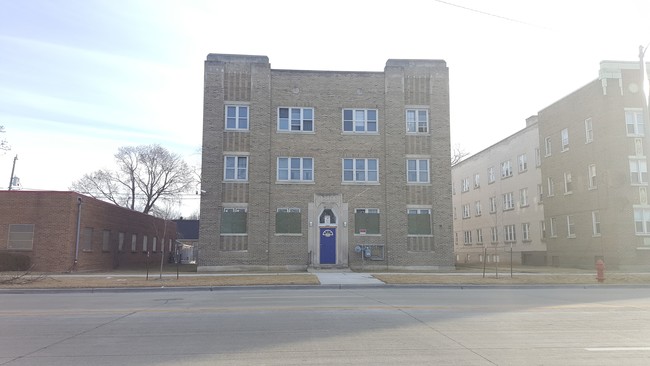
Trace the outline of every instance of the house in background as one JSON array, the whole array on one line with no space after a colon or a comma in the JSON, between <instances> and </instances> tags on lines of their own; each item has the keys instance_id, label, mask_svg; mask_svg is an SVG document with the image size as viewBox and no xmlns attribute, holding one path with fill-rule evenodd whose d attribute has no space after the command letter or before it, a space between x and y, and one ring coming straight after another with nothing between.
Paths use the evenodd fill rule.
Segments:
<instances>
[{"instance_id":1,"label":"house in background","mask_svg":"<svg viewBox=\"0 0 650 366\"><path fill-rule=\"evenodd\" d=\"M127 267L144 267L147 261L158 263L163 255L171 250L176 239L176 223L161 219L125 208L74 192L40 191L13 191L0 191L0 255L20 254L30 256L33 271L44 272L95 271Z\"/></svg>"},{"instance_id":2,"label":"house in background","mask_svg":"<svg viewBox=\"0 0 650 366\"><path fill-rule=\"evenodd\" d=\"M382 72L313 71L272 69L267 56L209 54L205 62L204 83L204 106L201 213L198 270L303 270L310 267L425 269L453 269L453 252L451 211L448 68L444 60L388 60Z\"/></svg>"},{"instance_id":3,"label":"house in background","mask_svg":"<svg viewBox=\"0 0 650 366\"><path fill-rule=\"evenodd\" d=\"M538 146L539 140L537 116L532 116L526 120L526 127L480 152L452 166L454 242L457 263L466 264L504 262L527 265L546 265L546 247L543 236L545 231L543 197L541 193L541 163Z\"/></svg>"},{"instance_id":4,"label":"house in background","mask_svg":"<svg viewBox=\"0 0 650 366\"><path fill-rule=\"evenodd\" d=\"M177 242L179 246L177 249L182 263L185 264L192 264L196 263L196 255L197 251L194 249L198 247L199 233L199 220L187 220L182 218L178 220L172 220L176 223L177 231Z\"/></svg>"}]
</instances>

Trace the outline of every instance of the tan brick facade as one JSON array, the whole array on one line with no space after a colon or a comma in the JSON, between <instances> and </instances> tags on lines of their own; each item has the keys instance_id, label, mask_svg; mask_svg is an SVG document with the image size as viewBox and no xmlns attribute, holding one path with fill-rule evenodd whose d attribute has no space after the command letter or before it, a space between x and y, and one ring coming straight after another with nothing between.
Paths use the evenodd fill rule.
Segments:
<instances>
[{"instance_id":1,"label":"tan brick facade","mask_svg":"<svg viewBox=\"0 0 650 366\"><path fill-rule=\"evenodd\" d=\"M147 260L152 264L159 263L162 252L168 253L170 245L176 238L176 226L174 222L160 219L73 192L31 191L1 191L0 196L0 256L4 253L18 253L28 255L31 259L34 271L45 272L88 271L106 270L122 267L144 267ZM10 231L22 227L32 228L32 235ZM22 241L27 248L16 248L13 239L28 239L32 240ZM132 250L132 239L135 234L135 250ZM77 223L79 219L79 239L77 242ZM143 245L145 235L147 244L146 251ZM118 249L121 237L123 250Z\"/></svg>"},{"instance_id":2,"label":"tan brick facade","mask_svg":"<svg viewBox=\"0 0 650 366\"><path fill-rule=\"evenodd\" d=\"M599 78L539 112L539 142L542 155L542 183L544 187L544 210L547 233L548 264L553 266L592 268L598 259L603 259L608 268L647 270L650 266L650 227L643 215L650 216L650 206L647 199L648 179L647 175L648 133L648 122L638 62L624 62L602 61ZM549 178L553 182L554 192L549 191ZM545 151L548 144L551 151Z\"/></svg>"},{"instance_id":3,"label":"tan brick facade","mask_svg":"<svg viewBox=\"0 0 650 366\"><path fill-rule=\"evenodd\" d=\"M324 228L329 227L335 247L332 260L327 265L358 268L448 268L453 266L453 245L451 239L451 195L449 157L449 103L448 70L443 60L388 60L384 72L354 72L273 70L266 56L253 56L210 54L205 63L204 113L201 220L198 260L200 270L251 269L299 269L325 265L321 239ZM309 159L312 178L304 180L287 180L280 177L280 158L288 160ZM376 114L376 124L361 133L345 130L343 110ZM300 211L299 233L276 233L276 213L287 208ZM430 233L423 235L408 234L408 210L430 210ZM362 209L378 210L379 214L378 232L371 234L355 225L355 214ZM248 111L248 126L239 129L225 128L227 107L241 106ZM246 232L222 233L223 216L233 215L227 211L245 211ZM281 126L282 110L312 115L313 121L286 131ZM407 160L428 162L428 169L420 182L407 183ZM412 133L407 132L406 109L427 112L426 126ZM229 163L240 161L248 167L246 180L227 179ZM344 161L364 168L352 181L344 179ZM354 250L358 246L370 246L373 255L365 259ZM324 213L332 213L330 224L321 223ZM373 164L377 165L377 179L371 178Z\"/></svg>"}]
</instances>

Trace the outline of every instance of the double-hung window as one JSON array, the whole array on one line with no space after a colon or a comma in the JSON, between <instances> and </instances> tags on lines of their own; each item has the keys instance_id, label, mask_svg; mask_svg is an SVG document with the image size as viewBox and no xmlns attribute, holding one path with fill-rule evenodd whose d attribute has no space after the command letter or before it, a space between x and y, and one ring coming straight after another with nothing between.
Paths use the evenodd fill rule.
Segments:
<instances>
[{"instance_id":1,"label":"double-hung window","mask_svg":"<svg viewBox=\"0 0 650 366\"><path fill-rule=\"evenodd\" d=\"M501 163L501 178L505 178L513 176L512 175L512 170L511 161L509 160Z\"/></svg>"},{"instance_id":2,"label":"double-hung window","mask_svg":"<svg viewBox=\"0 0 650 366\"><path fill-rule=\"evenodd\" d=\"M462 179L462 185L461 183L462 188L462 192L468 192L469 190L470 184L469 177Z\"/></svg>"},{"instance_id":3,"label":"double-hung window","mask_svg":"<svg viewBox=\"0 0 650 366\"><path fill-rule=\"evenodd\" d=\"M303 182L314 182L314 174L313 159L305 157L279 157L277 160L277 180L280 181Z\"/></svg>"},{"instance_id":4,"label":"double-hung window","mask_svg":"<svg viewBox=\"0 0 650 366\"><path fill-rule=\"evenodd\" d=\"M366 133L375 133L378 131L377 126L377 109L343 109L343 132Z\"/></svg>"},{"instance_id":5,"label":"double-hung window","mask_svg":"<svg viewBox=\"0 0 650 366\"><path fill-rule=\"evenodd\" d=\"M630 159L629 162L630 172L630 176L631 184L648 184L647 169L647 164L646 159Z\"/></svg>"},{"instance_id":6,"label":"double-hung window","mask_svg":"<svg viewBox=\"0 0 650 366\"><path fill-rule=\"evenodd\" d=\"M643 109L629 109L625 111L625 117L627 132L627 136L644 136L644 126Z\"/></svg>"},{"instance_id":7,"label":"double-hung window","mask_svg":"<svg viewBox=\"0 0 650 366\"><path fill-rule=\"evenodd\" d=\"M516 228L514 224L510 225L505 225L504 228L505 242L515 242L516 240Z\"/></svg>"},{"instance_id":8,"label":"double-hung window","mask_svg":"<svg viewBox=\"0 0 650 366\"><path fill-rule=\"evenodd\" d=\"M429 133L428 109L406 109L406 128L408 133Z\"/></svg>"},{"instance_id":9,"label":"double-hung window","mask_svg":"<svg viewBox=\"0 0 650 366\"><path fill-rule=\"evenodd\" d=\"M568 129L566 128L562 130L561 131L561 148L562 152L567 151L569 148L569 136Z\"/></svg>"},{"instance_id":10,"label":"double-hung window","mask_svg":"<svg viewBox=\"0 0 650 366\"><path fill-rule=\"evenodd\" d=\"M242 105L225 105L225 119L226 123L225 128L227 130L243 130L245 131L249 129L249 107Z\"/></svg>"},{"instance_id":11,"label":"double-hung window","mask_svg":"<svg viewBox=\"0 0 650 366\"><path fill-rule=\"evenodd\" d=\"M522 154L518 156L518 172L521 173L526 171L528 166L527 165L527 156L526 154Z\"/></svg>"},{"instance_id":12,"label":"double-hung window","mask_svg":"<svg viewBox=\"0 0 650 366\"><path fill-rule=\"evenodd\" d=\"M514 208L514 202L513 193L511 192L507 192L509 193L503 194L503 211L515 209Z\"/></svg>"},{"instance_id":13,"label":"double-hung window","mask_svg":"<svg viewBox=\"0 0 650 366\"><path fill-rule=\"evenodd\" d=\"M378 183L378 159L350 158L345 158L343 161L343 182Z\"/></svg>"},{"instance_id":14,"label":"double-hung window","mask_svg":"<svg viewBox=\"0 0 650 366\"><path fill-rule=\"evenodd\" d=\"M593 140L594 133L593 132L593 123L592 118L588 118L584 120L585 132L585 143L591 143Z\"/></svg>"},{"instance_id":15,"label":"double-hung window","mask_svg":"<svg viewBox=\"0 0 650 366\"><path fill-rule=\"evenodd\" d=\"M429 159L407 159L407 183L429 183Z\"/></svg>"},{"instance_id":16,"label":"double-hung window","mask_svg":"<svg viewBox=\"0 0 650 366\"><path fill-rule=\"evenodd\" d=\"M224 180L233 181L248 181L248 156L224 156Z\"/></svg>"},{"instance_id":17,"label":"double-hung window","mask_svg":"<svg viewBox=\"0 0 650 366\"><path fill-rule=\"evenodd\" d=\"M280 107L278 110L278 118L277 129L278 131L297 132L314 132L314 112L313 108L298 108Z\"/></svg>"}]
</instances>

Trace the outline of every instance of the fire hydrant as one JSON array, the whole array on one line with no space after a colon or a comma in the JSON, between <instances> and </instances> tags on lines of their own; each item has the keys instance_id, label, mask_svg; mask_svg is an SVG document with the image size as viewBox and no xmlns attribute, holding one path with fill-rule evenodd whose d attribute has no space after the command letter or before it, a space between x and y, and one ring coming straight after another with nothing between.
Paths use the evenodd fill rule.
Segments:
<instances>
[{"instance_id":1,"label":"fire hydrant","mask_svg":"<svg viewBox=\"0 0 650 366\"><path fill-rule=\"evenodd\" d=\"M595 267L596 265L597 276L596 278L599 283L603 283L605 279L604 273L605 267L604 261L600 259L596 261Z\"/></svg>"}]
</instances>

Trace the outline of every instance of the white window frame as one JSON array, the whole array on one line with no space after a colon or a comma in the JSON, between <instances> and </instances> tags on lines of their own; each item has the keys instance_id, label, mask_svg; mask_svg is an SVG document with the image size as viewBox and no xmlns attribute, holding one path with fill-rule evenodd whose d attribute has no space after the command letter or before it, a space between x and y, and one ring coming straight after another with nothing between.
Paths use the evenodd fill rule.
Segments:
<instances>
[{"instance_id":1,"label":"white window frame","mask_svg":"<svg viewBox=\"0 0 650 366\"><path fill-rule=\"evenodd\" d=\"M489 167L488 170L488 184L494 183L496 181L496 177L494 169L494 167Z\"/></svg>"},{"instance_id":2,"label":"white window frame","mask_svg":"<svg viewBox=\"0 0 650 366\"><path fill-rule=\"evenodd\" d=\"M467 245L471 245L472 243L472 234L471 230L468 230L464 231L464 244Z\"/></svg>"},{"instance_id":3,"label":"white window frame","mask_svg":"<svg viewBox=\"0 0 650 366\"><path fill-rule=\"evenodd\" d=\"M475 201L475 216L481 216L482 212L481 201Z\"/></svg>"},{"instance_id":4,"label":"white window frame","mask_svg":"<svg viewBox=\"0 0 650 366\"><path fill-rule=\"evenodd\" d=\"M544 141L545 143L545 157L548 157L552 155L552 143L551 138L550 136L546 136Z\"/></svg>"},{"instance_id":5,"label":"white window frame","mask_svg":"<svg viewBox=\"0 0 650 366\"><path fill-rule=\"evenodd\" d=\"M480 229L476 229L476 243L479 244L483 244L483 240L482 229L478 228Z\"/></svg>"},{"instance_id":6,"label":"white window frame","mask_svg":"<svg viewBox=\"0 0 650 366\"><path fill-rule=\"evenodd\" d=\"M648 185L648 175L647 162L645 158L634 158L630 157L629 161L630 173L630 181L632 185Z\"/></svg>"},{"instance_id":7,"label":"white window frame","mask_svg":"<svg viewBox=\"0 0 650 366\"><path fill-rule=\"evenodd\" d=\"M530 223L522 223L522 242L527 242L531 241L530 236Z\"/></svg>"},{"instance_id":8,"label":"white window frame","mask_svg":"<svg viewBox=\"0 0 650 366\"><path fill-rule=\"evenodd\" d=\"M342 158L342 182L347 183L379 183L379 159L369 158ZM374 161L375 169L369 169L369 161ZM346 168L346 161L352 161L352 168ZM346 179L346 173L352 173L352 179ZM363 167L358 167L358 162L360 162L363 161ZM370 179L370 174L373 173L375 179ZM360 179L361 175L362 174L363 179Z\"/></svg>"},{"instance_id":9,"label":"white window frame","mask_svg":"<svg viewBox=\"0 0 650 366\"><path fill-rule=\"evenodd\" d=\"M513 174L512 169L512 165L510 160L508 160L501 163L501 179L511 177Z\"/></svg>"},{"instance_id":10,"label":"white window frame","mask_svg":"<svg viewBox=\"0 0 650 366\"><path fill-rule=\"evenodd\" d=\"M421 184L426 183L430 183L430 163L429 159L407 159L407 183L419 183ZM414 162L415 168L411 167L411 162ZM413 174L416 177L413 180Z\"/></svg>"},{"instance_id":11,"label":"white window frame","mask_svg":"<svg viewBox=\"0 0 650 366\"><path fill-rule=\"evenodd\" d=\"M465 178L461 181L462 192L468 192L470 188L470 182L469 177Z\"/></svg>"},{"instance_id":12,"label":"white window frame","mask_svg":"<svg viewBox=\"0 0 650 366\"><path fill-rule=\"evenodd\" d=\"M466 204L464 205L463 206L463 218L466 219L471 217L470 208L470 204Z\"/></svg>"},{"instance_id":13,"label":"white window frame","mask_svg":"<svg viewBox=\"0 0 650 366\"><path fill-rule=\"evenodd\" d=\"M541 153L539 148L535 148L535 161L536 167L540 167L541 165Z\"/></svg>"},{"instance_id":14,"label":"white window frame","mask_svg":"<svg viewBox=\"0 0 650 366\"><path fill-rule=\"evenodd\" d=\"M378 208L356 208L355 211L355 213L362 213L375 214L379 214L380 212Z\"/></svg>"},{"instance_id":15,"label":"white window frame","mask_svg":"<svg viewBox=\"0 0 650 366\"><path fill-rule=\"evenodd\" d=\"M480 187L480 175L479 173L475 173L474 176L474 189L476 189Z\"/></svg>"},{"instance_id":16,"label":"white window frame","mask_svg":"<svg viewBox=\"0 0 650 366\"><path fill-rule=\"evenodd\" d=\"M314 159L310 157L278 157L276 161L277 166L276 171L276 179L280 182L314 182ZM300 163L298 167L293 166L294 162ZM294 178L294 173L298 173L299 178ZM286 160L286 167L281 167L281 166ZM286 178L280 175L286 172ZM309 162L309 164L305 163Z\"/></svg>"},{"instance_id":17,"label":"white window frame","mask_svg":"<svg viewBox=\"0 0 650 366\"><path fill-rule=\"evenodd\" d=\"M567 238L574 238L576 237L575 228L575 223L573 217L573 215L568 215L566 216L567 228Z\"/></svg>"},{"instance_id":18,"label":"white window frame","mask_svg":"<svg viewBox=\"0 0 650 366\"><path fill-rule=\"evenodd\" d=\"M489 201L490 211L488 212L492 213L496 213L497 211L497 209L496 196L491 196L493 197L489 197Z\"/></svg>"},{"instance_id":19,"label":"white window frame","mask_svg":"<svg viewBox=\"0 0 650 366\"><path fill-rule=\"evenodd\" d=\"M491 243L493 244L497 244L498 242L498 228L495 226L494 226L490 228L491 230Z\"/></svg>"},{"instance_id":20,"label":"white window frame","mask_svg":"<svg viewBox=\"0 0 650 366\"><path fill-rule=\"evenodd\" d=\"M224 129L227 131L248 131L250 124L250 111L248 105L232 104L226 104L224 110ZM231 109L235 112L234 116L229 116L229 112ZM240 116L242 111L245 111L245 117ZM229 121L233 121L234 125L229 126Z\"/></svg>"},{"instance_id":21,"label":"white window frame","mask_svg":"<svg viewBox=\"0 0 650 366\"><path fill-rule=\"evenodd\" d=\"M346 133L371 134L375 134L379 133L378 126L378 109L360 109L346 108L342 110L342 131ZM352 119L346 119L346 112L352 113ZM369 115L374 113L374 119L371 119ZM374 124L374 130L368 129ZM348 122L350 129L347 129L346 122ZM361 127L361 129L357 128Z\"/></svg>"},{"instance_id":22,"label":"white window frame","mask_svg":"<svg viewBox=\"0 0 650 366\"><path fill-rule=\"evenodd\" d=\"M639 108L630 108L625 110L625 116L626 128L627 136L640 137L645 135L645 129L644 124L643 109Z\"/></svg>"},{"instance_id":23,"label":"white window frame","mask_svg":"<svg viewBox=\"0 0 650 366\"><path fill-rule=\"evenodd\" d=\"M597 187L597 182L596 180L597 176L596 169L596 165L591 163L588 167L588 189L596 189Z\"/></svg>"},{"instance_id":24,"label":"white window frame","mask_svg":"<svg viewBox=\"0 0 650 366\"><path fill-rule=\"evenodd\" d=\"M635 231L635 234L639 236L650 236L650 207L645 206L641 207L635 206L634 209Z\"/></svg>"},{"instance_id":25,"label":"white window frame","mask_svg":"<svg viewBox=\"0 0 650 366\"><path fill-rule=\"evenodd\" d=\"M572 176L570 172L565 172L564 175L564 190L565 190L564 194L566 195L571 194L573 193Z\"/></svg>"},{"instance_id":26,"label":"white window frame","mask_svg":"<svg viewBox=\"0 0 650 366\"><path fill-rule=\"evenodd\" d=\"M223 176L225 181L248 181L248 175L249 157L240 155L224 155L224 167ZM243 167L239 166L240 161L245 161L245 166ZM243 179L240 174L243 170L244 176ZM229 161L233 161L234 165L230 164ZM232 172L232 174L229 178L229 172Z\"/></svg>"},{"instance_id":27,"label":"white window frame","mask_svg":"<svg viewBox=\"0 0 650 366\"><path fill-rule=\"evenodd\" d=\"M597 237L601 236L601 228L600 215L599 211L592 211L592 236Z\"/></svg>"},{"instance_id":28,"label":"white window frame","mask_svg":"<svg viewBox=\"0 0 650 366\"><path fill-rule=\"evenodd\" d=\"M508 225L504 225L504 242L507 243L512 243L516 242L516 228L515 224L512 224Z\"/></svg>"},{"instance_id":29,"label":"white window frame","mask_svg":"<svg viewBox=\"0 0 650 366\"><path fill-rule=\"evenodd\" d=\"M503 193L502 199L503 197L503 211L513 210L515 207L513 194L512 192L508 192L504 194Z\"/></svg>"},{"instance_id":30,"label":"white window frame","mask_svg":"<svg viewBox=\"0 0 650 366\"><path fill-rule=\"evenodd\" d=\"M554 181L552 177L548 177L547 180L547 197L553 197L554 195Z\"/></svg>"},{"instance_id":31,"label":"white window frame","mask_svg":"<svg viewBox=\"0 0 650 366\"><path fill-rule=\"evenodd\" d=\"M521 173L525 172L528 168L527 160L527 156L524 152L524 154L519 155L517 159L518 161L518 172Z\"/></svg>"},{"instance_id":32,"label":"white window frame","mask_svg":"<svg viewBox=\"0 0 650 366\"><path fill-rule=\"evenodd\" d=\"M528 198L528 189L526 188L521 188L520 191L520 207L526 207L529 205Z\"/></svg>"},{"instance_id":33,"label":"white window frame","mask_svg":"<svg viewBox=\"0 0 650 366\"><path fill-rule=\"evenodd\" d=\"M569 137L568 128L565 128L561 130L561 151L564 152L569 150Z\"/></svg>"},{"instance_id":34,"label":"white window frame","mask_svg":"<svg viewBox=\"0 0 650 366\"><path fill-rule=\"evenodd\" d=\"M543 184L537 184L538 203L539 204L543 203L543 199L544 195L543 190Z\"/></svg>"},{"instance_id":35,"label":"white window frame","mask_svg":"<svg viewBox=\"0 0 650 366\"><path fill-rule=\"evenodd\" d=\"M416 133L425 134L429 133L429 113L428 109L418 108L409 108L405 110L406 126L406 133ZM421 119L423 112L424 114L424 120Z\"/></svg>"},{"instance_id":36,"label":"white window frame","mask_svg":"<svg viewBox=\"0 0 650 366\"><path fill-rule=\"evenodd\" d=\"M585 119L584 123L585 129L585 143L587 144L593 142L593 121L591 117L586 119Z\"/></svg>"},{"instance_id":37,"label":"white window frame","mask_svg":"<svg viewBox=\"0 0 650 366\"><path fill-rule=\"evenodd\" d=\"M308 107L278 107L277 112L277 132L302 133L313 133L315 130L315 113L314 108ZM287 118L281 117L283 109L287 111ZM304 113L308 111L311 113L311 119L307 118ZM299 115L298 119L293 118L293 113L297 111ZM282 120L286 118L286 127L282 127ZM306 122L310 121L311 123L310 130L306 126ZM298 120L298 125L293 123ZM296 129L293 127L299 127Z\"/></svg>"},{"instance_id":38,"label":"white window frame","mask_svg":"<svg viewBox=\"0 0 650 366\"><path fill-rule=\"evenodd\" d=\"M550 237L554 238L557 237L557 224L556 219L555 217L551 217L549 222L550 230Z\"/></svg>"}]
</instances>

